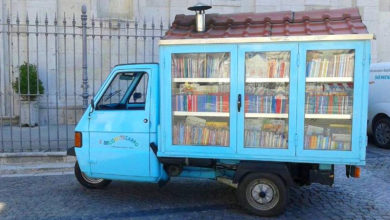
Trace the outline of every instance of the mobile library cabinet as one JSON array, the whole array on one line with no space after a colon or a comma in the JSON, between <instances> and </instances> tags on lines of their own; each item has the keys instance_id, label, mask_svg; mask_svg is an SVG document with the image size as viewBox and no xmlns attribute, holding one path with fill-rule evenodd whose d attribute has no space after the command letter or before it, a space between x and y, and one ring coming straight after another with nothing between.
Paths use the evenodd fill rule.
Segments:
<instances>
[{"instance_id":1,"label":"mobile library cabinet","mask_svg":"<svg viewBox=\"0 0 390 220\"><path fill-rule=\"evenodd\" d=\"M370 40L372 35L367 34L364 25L349 21L342 24L329 18L329 13L306 15L296 13L294 20L308 23L300 26L293 26L284 12L274 14L270 20L272 32L282 36L274 36L264 27L233 26L221 33L217 24L213 29L200 34L182 33L180 27L185 25L185 17L177 18L168 34L160 43L161 64L162 71L160 83L162 95L161 122L162 135L158 156L276 161L314 163L363 165L365 161L368 84L370 57ZM256 19L255 15L249 15L245 19L235 14L230 16L217 16L209 20L210 24L228 22L228 18L235 20ZM314 22L309 25L312 20L325 18L322 27ZM249 37L253 35L266 35L269 37ZM299 34L303 36L283 36L288 34ZM326 30L333 35L323 35ZM349 16L340 12L340 16ZM211 37L224 36L217 39Z\"/></svg>"},{"instance_id":2,"label":"mobile library cabinet","mask_svg":"<svg viewBox=\"0 0 390 220\"><path fill-rule=\"evenodd\" d=\"M360 177L359 165L365 165L368 77L370 54L370 40L373 36L368 34L357 9L346 9L305 12L250 13L222 15L212 14L205 16L204 11L210 6L198 5L190 8L198 10L196 16L178 15L169 30L160 42L160 64L124 64L115 66L75 128L75 147L70 149L68 153L76 156L75 175L80 183L89 188L103 188L113 180L148 182L164 184L174 177L185 177L213 179L237 189L237 197L240 204L253 213L263 216L279 215L284 209L287 202L289 186L316 183L332 185L334 181L334 164L346 165L347 177Z\"/></svg>"}]
</instances>

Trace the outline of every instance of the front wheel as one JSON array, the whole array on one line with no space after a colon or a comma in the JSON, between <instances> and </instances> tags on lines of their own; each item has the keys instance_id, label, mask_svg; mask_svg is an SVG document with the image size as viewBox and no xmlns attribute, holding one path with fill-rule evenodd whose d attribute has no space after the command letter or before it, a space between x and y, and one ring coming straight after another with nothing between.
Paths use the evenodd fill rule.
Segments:
<instances>
[{"instance_id":1,"label":"front wheel","mask_svg":"<svg viewBox=\"0 0 390 220\"><path fill-rule=\"evenodd\" d=\"M237 198L241 206L246 209L250 212L257 215L262 216L276 216L282 213L286 207L288 195L288 191L286 186L282 179L274 174L262 173L254 173L252 174L248 174L239 184L237 191Z\"/></svg>"},{"instance_id":2,"label":"front wheel","mask_svg":"<svg viewBox=\"0 0 390 220\"><path fill-rule=\"evenodd\" d=\"M87 188L94 189L101 189L107 187L111 182L111 180L107 180L99 178L91 178L81 171L79 165L77 161L76 162L74 170L75 174L75 175L77 179L80 184Z\"/></svg>"}]
</instances>

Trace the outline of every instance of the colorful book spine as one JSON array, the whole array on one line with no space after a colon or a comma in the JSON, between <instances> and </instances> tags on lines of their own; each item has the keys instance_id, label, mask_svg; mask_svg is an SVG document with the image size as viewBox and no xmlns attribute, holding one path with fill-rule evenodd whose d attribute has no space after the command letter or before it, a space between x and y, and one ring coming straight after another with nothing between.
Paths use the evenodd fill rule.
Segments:
<instances>
[{"instance_id":1,"label":"colorful book spine","mask_svg":"<svg viewBox=\"0 0 390 220\"><path fill-rule=\"evenodd\" d=\"M246 96L245 94L245 111L248 113L288 113L288 98L284 96L267 96L251 95L247 94Z\"/></svg>"},{"instance_id":2,"label":"colorful book spine","mask_svg":"<svg viewBox=\"0 0 390 220\"><path fill-rule=\"evenodd\" d=\"M174 95L172 99L172 107L173 111L178 111L199 112L229 112L229 94L206 95L192 95L180 94L178 95Z\"/></svg>"},{"instance_id":3,"label":"colorful book spine","mask_svg":"<svg viewBox=\"0 0 390 220\"><path fill-rule=\"evenodd\" d=\"M354 69L354 54L338 54L336 55L313 59L307 62L306 67L306 77L352 77Z\"/></svg>"},{"instance_id":4,"label":"colorful book spine","mask_svg":"<svg viewBox=\"0 0 390 220\"><path fill-rule=\"evenodd\" d=\"M174 55L172 59L172 76L176 78L224 78L229 77L230 62L225 61L230 58L224 53L217 53L215 54L202 54L180 55Z\"/></svg>"},{"instance_id":5,"label":"colorful book spine","mask_svg":"<svg viewBox=\"0 0 390 220\"><path fill-rule=\"evenodd\" d=\"M209 126L197 126L185 123L186 122L177 122L173 127L173 145L202 145L225 146L229 146L229 131L228 127L224 126L225 127L219 127L218 122L214 122L218 124L216 124Z\"/></svg>"}]
</instances>

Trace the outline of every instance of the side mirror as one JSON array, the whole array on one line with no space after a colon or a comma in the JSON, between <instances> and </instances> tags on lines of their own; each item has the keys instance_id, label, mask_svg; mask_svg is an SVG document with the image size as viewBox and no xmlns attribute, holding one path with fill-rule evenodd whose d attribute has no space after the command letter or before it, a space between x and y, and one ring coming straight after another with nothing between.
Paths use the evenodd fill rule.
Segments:
<instances>
[{"instance_id":1,"label":"side mirror","mask_svg":"<svg viewBox=\"0 0 390 220\"><path fill-rule=\"evenodd\" d=\"M92 98L90 102L91 108L92 112L95 108L94 98L93 100Z\"/></svg>"},{"instance_id":2,"label":"side mirror","mask_svg":"<svg viewBox=\"0 0 390 220\"><path fill-rule=\"evenodd\" d=\"M135 93L134 94L133 98L134 100L135 101L140 98L142 97L142 93L139 92L137 92Z\"/></svg>"}]
</instances>

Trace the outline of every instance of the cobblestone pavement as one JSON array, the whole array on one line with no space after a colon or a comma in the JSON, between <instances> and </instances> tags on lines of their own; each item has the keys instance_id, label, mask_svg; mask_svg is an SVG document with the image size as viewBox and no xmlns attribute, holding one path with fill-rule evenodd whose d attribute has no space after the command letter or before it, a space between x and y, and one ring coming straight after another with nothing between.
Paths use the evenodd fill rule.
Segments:
<instances>
[{"instance_id":1,"label":"cobblestone pavement","mask_svg":"<svg viewBox=\"0 0 390 220\"><path fill-rule=\"evenodd\" d=\"M212 181L204 180L176 179L161 189L155 184L114 182L106 190L89 190L80 186L73 175L65 175L61 176L17 177L0 179L0 219L138 219L259 219L255 216L249 215L238 207L234 194L234 190L227 186ZM342 166L336 167L336 176L335 185L331 187L314 184L308 187L290 189L290 201L286 211L279 219L390 219L390 151L369 146L367 157L367 165L362 171L362 177L358 179L347 179L344 174L345 170Z\"/></svg>"}]
</instances>

